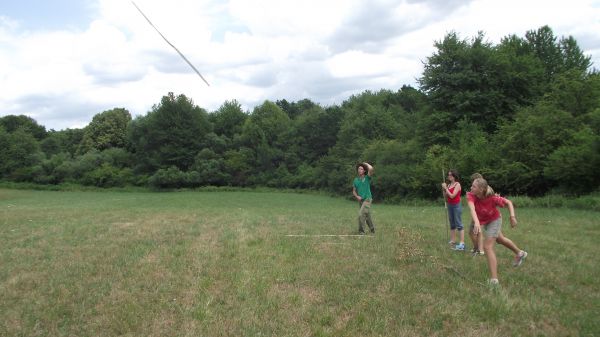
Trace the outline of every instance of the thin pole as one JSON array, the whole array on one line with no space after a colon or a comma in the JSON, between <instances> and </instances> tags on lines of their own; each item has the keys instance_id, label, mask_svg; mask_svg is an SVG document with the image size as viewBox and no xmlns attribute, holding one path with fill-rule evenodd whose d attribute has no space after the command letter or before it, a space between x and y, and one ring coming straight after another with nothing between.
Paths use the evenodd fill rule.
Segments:
<instances>
[{"instance_id":1,"label":"thin pole","mask_svg":"<svg viewBox=\"0 0 600 337\"><path fill-rule=\"evenodd\" d=\"M446 198L443 190L442 193L443 198L444 202L445 216L446 232L447 234L446 238L446 242L449 242L449 229L448 216L449 216ZM445 173L443 167L442 169L442 183L446 182L445 181Z\"/></svg>"},{"instance_id":2,"label":"thin pole","mask_svg":"<svg viewBox=\"0 0 600 337\"><path fill-rule=\"evenodd\" d=\"M154 25L150 20L135 3L136 2L132 1L131 2L136 8L140 13L156 31L164 40L167 43L177 52L180 56L195 72L207 85L207 86L211 86L210 85L207 81L190 61L169 41L167 39Z\"/></svg>"}]
</instances>

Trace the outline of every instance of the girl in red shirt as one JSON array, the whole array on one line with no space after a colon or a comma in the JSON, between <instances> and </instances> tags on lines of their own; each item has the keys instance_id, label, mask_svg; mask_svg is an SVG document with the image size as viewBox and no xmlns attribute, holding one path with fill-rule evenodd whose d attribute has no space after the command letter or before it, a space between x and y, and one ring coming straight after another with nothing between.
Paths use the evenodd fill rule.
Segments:
<instances>
[{"instance_id":1,"label":"girl in red shirt","mask_svg":"<svg viewBox=\"0 0 600 337\"><path fill-rule=\"evenodd\" d=\"M456 242L456 231L458 231L460 236L460 243L456 244L453 249L461 251L465 251L464 237L464 233L462 221L462 214L461 197L462 189L459 180L459 176L456 170L449 170L447 178L450 184L442 183L442 188L446 198L449 221L451 230L451 238L450 245L454 245Z\"/></svg>"},{"instance_id":2,"label":"girl in red shirt","mask_svg":"<svg viewBox=\"0 0 600 337\"><path fill-rule=\"evenodd\" d=\"M497 261L494 248L496 242L510 249L516 254L513 266L517 267L520 266L527 256L527 252L520 249L509 239L502 234L501 229L502 219L497 207L508 207L510 215L510 222L513 229L517 224L513 203L507 199L494 194L493 190L489 187L487 181L482 178L478 178L473 181L471 188L471 192L467 193L468 204L473 222L473 231L476 236L481 230L485 237L483 246L486 255L491 276L489 283L492 285L498 285L497 266Z\"/></svg>"}]
</instances>

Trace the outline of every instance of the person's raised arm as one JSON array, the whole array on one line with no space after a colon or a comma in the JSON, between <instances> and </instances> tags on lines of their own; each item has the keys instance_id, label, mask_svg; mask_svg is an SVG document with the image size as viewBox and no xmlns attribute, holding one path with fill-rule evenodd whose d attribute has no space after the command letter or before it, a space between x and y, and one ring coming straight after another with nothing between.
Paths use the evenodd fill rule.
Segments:
<instances>
[{"instance_id":1,"label":"person's raised arm","mask_svg":"<svg viewBox=\"0 0 600 337\"><path fill-rule=\"evenodd\" d=\"M373 166L366 162L362 163L365 165L366 165L368 170L367 171L367 175L372 176L374 172L374 170Z\"/></svg>"}]
</instances>

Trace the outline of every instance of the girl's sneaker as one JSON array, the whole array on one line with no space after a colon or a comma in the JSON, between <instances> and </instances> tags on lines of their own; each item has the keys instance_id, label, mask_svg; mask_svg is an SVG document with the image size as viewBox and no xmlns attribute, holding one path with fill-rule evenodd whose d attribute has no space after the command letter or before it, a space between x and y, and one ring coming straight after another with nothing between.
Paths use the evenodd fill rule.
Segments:
<instances>
[{"instance_id":1,"label":"girl's sneaker","mask_svg":"<svg viewBox=\"0 0 600 337\"><path fill-rule=\"evenodd\" d=\"M527 257L527 255L528 255L526 251L521 251L515 258L515 259L513 262L513 266L516 267L520 266L524 261Z\"/></svg>"},{"instance_id":2,"label":"girl's sneaker","mask_svg":"<svg viewBox=\"0 0 600 337\"><path fill-rule=\"evenodd\" d=\"M498 290L500 289L500 285L498 279L488 279L488 281L487 283L490 288L494 290Z\"/></svg>"},{"instance_id":3,"label":"girl's sneaker","mask_svg":"<svg viewBox=\"0 0 600 337\"><path fill-rule=\"evenodd\" d=\"M482 256L486 254L482 251L478 251L480 250L474 248L471 250L471 254L473 257L478 256Z\"/></svg>"},{"instance_id":4,"label":"girl's sneaker","mask_svg":"<svg viewBox=\"0 0 600 337\"><path fill-rule=\"evenodd\" d=\"M465 244L463 243L459 243L461 244L457 244L454 248L454 250L460 251L464 251L465 249Z\"/></svg>"}]
</instances>

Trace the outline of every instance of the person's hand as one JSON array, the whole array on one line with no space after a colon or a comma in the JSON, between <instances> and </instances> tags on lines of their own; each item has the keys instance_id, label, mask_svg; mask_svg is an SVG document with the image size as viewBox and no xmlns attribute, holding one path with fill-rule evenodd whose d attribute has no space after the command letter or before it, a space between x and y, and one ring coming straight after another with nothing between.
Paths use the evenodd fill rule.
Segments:
<instances>
[{"instance_id":1,"label":"person's hand","mask_svg":"<svg viewBox=\"0 0 600 337\"><path fill-rule=\"evenodd\" d=\"M362 201L362 197L358 196L356 198L360 203Z\"/></svg>"},{"instance_id":2,"label":"person's hand","mask_svg":"<svg viewBox=\"0 0 600 337\"><path fill-rule=\"evenodd\" d=\"M442 183L441 185L444 190L447 188L447 184L446 183Z\"/></svg>"},{"instance_id":3,"label":"person's hand","mask_svg":"<svg viewBox=\"0 0 600 337\"><path fill-rule=\"evenodd\" d=\"M479 224L475 224L473 228L473 234L478 235L481 230L480 226Z\"/></svg>"},{"instance_id":4,"label":"person's hand","mask_svg":"<svg viewBox=\"0 0 600 337\"><path fill-rule=\"evenodd\" d=\"M514 216L510 216L510 220L511 226L512 228L516 227L517 223L517 221L516 216L512 215Z\"/></svg>"}]
</instances>

